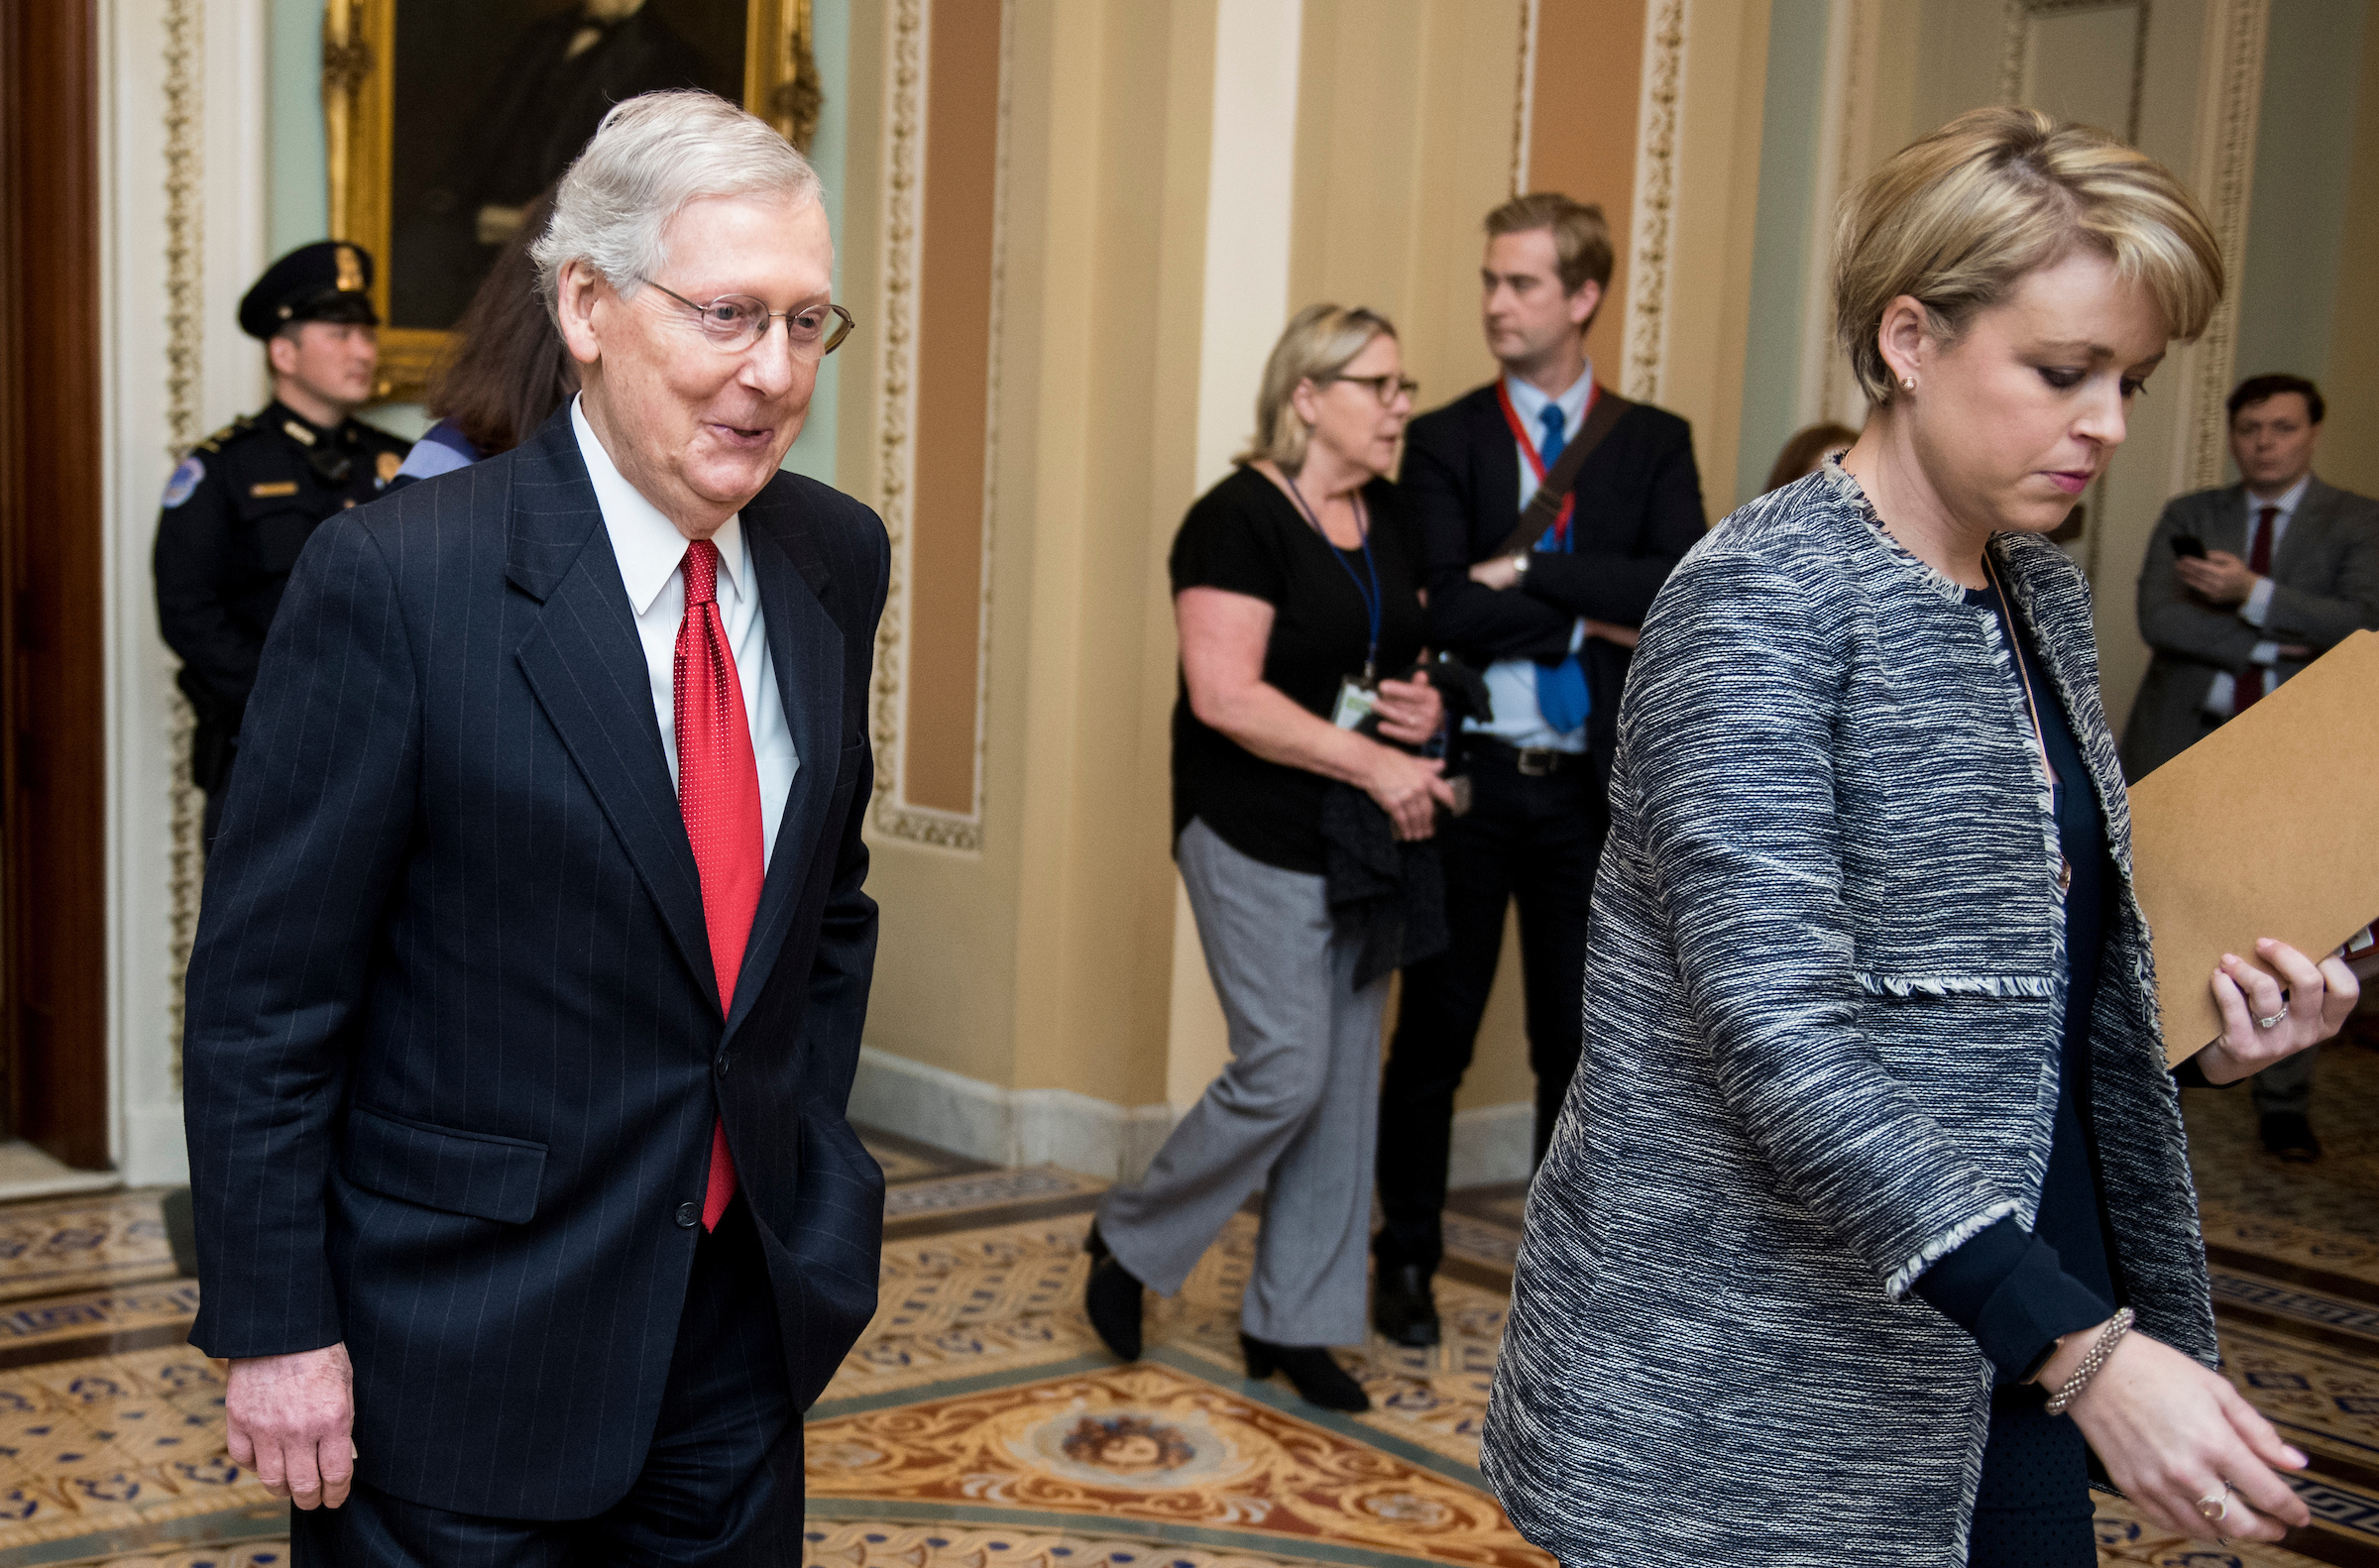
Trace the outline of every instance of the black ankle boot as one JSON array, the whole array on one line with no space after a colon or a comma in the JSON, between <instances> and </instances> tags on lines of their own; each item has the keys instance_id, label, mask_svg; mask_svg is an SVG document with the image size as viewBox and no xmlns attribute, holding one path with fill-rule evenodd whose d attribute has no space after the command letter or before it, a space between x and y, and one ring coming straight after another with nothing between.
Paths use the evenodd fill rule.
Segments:
<instances>
[{"instance_id":1,"label":"black ankle boot","mask_svg":"<svg viewBox=\"0 0 2379 1568\"><path fill-rule=\"evenodd\" d=\"M1373 1316L1376 1329L1393 1343L1409 1347L1430 1347L1440 1343L1441 1329L1431 1288L1431 1274L1417 1265L1380 1265L1374 1287Z\"/></svg>"},{"instance_id":2,"label":"black ankle boot","mask_svg":"<svg viewBox=\"0 0 2379 1568\"><path fill-rule=\"evenodd\" d=\"M1283 1346L1264 1341L1242 1332L1239 1336L1249 1378L1261 1381L1277 1370L1286 1374L1303 1400L1320 1407L1349 1412L1367 1411L1372 1405L1362 1387L1339 1366L1326 1348L1317 1346Z\"/></svg>"},{"instance_id":3,"label":"black ankle boot","mask_svg":"<svg viewBox=\"0 0 2379 1568\"><path fill-rule=\"evenodd\" d=\"M1138 1361L1142 1352L1143 1283L1109 1253L1094 1224L1084 1247L1094 1260L1086 1286L1084 1310L1103 1344L1123 1362Z\"/></svg>"}]
</instances>

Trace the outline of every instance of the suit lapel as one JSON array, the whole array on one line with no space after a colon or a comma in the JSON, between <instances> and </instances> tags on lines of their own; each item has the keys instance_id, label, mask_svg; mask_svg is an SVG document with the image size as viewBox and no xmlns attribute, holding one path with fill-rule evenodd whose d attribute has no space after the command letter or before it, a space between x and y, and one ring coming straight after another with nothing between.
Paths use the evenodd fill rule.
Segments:
<instances>
[{"instance_id":1,"label":"suit lapel","mask_svg":"<svg viewBox=\"0 0 2379 1568\"><path fill-rule=\"evenodd\" d=\"M1487 532L1472 539L1471 553L1475 559L1495 549L1510 535L1520 516L1519 464L1523 462L1514 437L1502 414L1492 383L1484 392L1478 408L1473 414L1474 442L1478 457L1480 509L1473 527L1484 526Z\"/></svg>"},{"instance_id":2,"label":"suit lapel","mask_svg":"<svg viewBox=\"0 0 2379 1568\"><path fill-rule=\"evenodd\" d=\"M716 1005L717 987L705 925L699 876L671 781L652 701L649 672L622 577L565 409L540 432L515 467L507 577L543 608L514 654L531 689L617 834L706 998Z\"/></svg>"},{"instance_id":3,"label":"suit lapel","mask_svg":"<svg viewBox=\"0 0 2379 1568\"><path fill-rule=\"evenodd\" d=\"M2297 582L2302 559L2315 547L2326 528L2338 493L2316 479L2312 479L2273 555L2271 575L2279 584Z\"/></svg>"},{"instance_id":4,"label":"suit lapel","mask_svg":"<svg viewBox=\"0 0 2379 1568\"><path fill-rule=\"evenodd\" d=\"M796 564L798 518L789 505L767 505L764 500L746 507L743 514L777 689L795 748L797 767L776 838L729 1020L730 1035L749 1012L776 961L816 854L830 836L822 817L833 794L839 762L843 694L843 638L820 596L832 587L823 577L815 587Z\"/></svg>"}]
</instances>

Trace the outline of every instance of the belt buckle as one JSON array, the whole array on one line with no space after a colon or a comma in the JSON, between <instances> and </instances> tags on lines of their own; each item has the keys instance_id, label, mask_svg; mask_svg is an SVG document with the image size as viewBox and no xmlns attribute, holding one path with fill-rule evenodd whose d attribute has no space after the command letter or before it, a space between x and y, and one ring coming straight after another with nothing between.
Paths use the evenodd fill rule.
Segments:
<instances>
[{"instance_id":1,"label":"belt buckle","mask_svg":"<svg viewBox=\"0 0 2379 1568\"><path fill-rule=\"evenodd\" d=\"M1554 773L1558 766L1558 752L1549 747L1519 747L1517 751L1517 767L1520 774L1529 777L1545 777Z\"/></svg>"}]
</instances>

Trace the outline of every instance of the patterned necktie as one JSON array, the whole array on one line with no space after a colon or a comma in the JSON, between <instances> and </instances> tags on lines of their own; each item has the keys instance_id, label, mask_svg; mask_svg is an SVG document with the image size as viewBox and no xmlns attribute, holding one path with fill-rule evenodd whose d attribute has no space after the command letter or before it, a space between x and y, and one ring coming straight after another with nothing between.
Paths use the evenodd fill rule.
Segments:
<instances>
[{"instance_id":1,"label":"patterned necktie","mask_svg":"<svg viewBox=\"0 0 2379 1568\"><path fill-rule=\"evenodd\" d=\"M718 549L710 540L692 541L682 561L686 607L675 646L673 704L681 813L700 876L706 926L723 1011L731 1013L736 980L763 882L762 817L755 761L741 690L717 604ZM736 1177L722 1121L716 1120L703 1214L705 1230L714 1229L736 1190Z\"/></svg>"},{"instance_id":2,"label":"patterned necktie","mask_svg":"<svg viewBox=\"0 0 2379 1568\"><path fill-rule=\"evenodd\" d=\"M2257 509L2247 564L2250 571L2259 576L2269 576L2272 550L2272 540L2280 510L2277 506L2265 505ZM2236 679L2234 686L2233 715L2242 712L2265 695L2267 679L2263 665L2251 663Z\"/></svg>"},{"instance_id":3,"label":"patterned necktie","mask_svg":"<svg viewBox=\"0 0 2379 1568\"><path fill-rule=\"evenodd\" d=\"M1564 735L1582 727L1591 711L1591 694L1578 656L1574 652L1555 665L1536 666L1536 686L1540 712L1548 727ZM1542 429L1537 454L1548 474L1566 445L1566 416L1559 403L1548 403L1537 416ZM1567 553L1572 545L1569 528L1558 522L1536 545L1536 551Z\"/></svg>"}]
</instances>

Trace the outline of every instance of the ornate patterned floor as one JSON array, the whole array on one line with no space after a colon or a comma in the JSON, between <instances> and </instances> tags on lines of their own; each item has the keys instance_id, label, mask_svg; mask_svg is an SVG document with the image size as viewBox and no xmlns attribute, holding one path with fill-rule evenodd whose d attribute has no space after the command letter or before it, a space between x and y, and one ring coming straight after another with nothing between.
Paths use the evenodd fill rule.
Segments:
<instances>
[{"instance_id":1,"label":"ornate patterned floor","mask_svg":"<svg viewBox=\"0 0 2379 1568\"><path fill-rule=\"evenodd\" d=\"M1438 1286L1447 1343L1425 1353L1375 1343L1342 1357L1373 1395L1374 1410L1352 1418L1307 1408L1284 1383L1245 1380L1234 1339L1254 1221L1236 1217L1177 1298L1152 1304L1144 1362L1121 1368L1100 1349L1081 1314L1082 1239L1102 1183L1054 1169L997 1170L902 1140L868 1135L890 1185L879 1315L810 1415L808 1562L820 1568L1414 1568L1422 1563L1540 1568L1549 1561L1514 1534L1474 1467L1525 1195L1517 1186L1457 1192L1447 1219L1451 1256ZM280 1568L286 1563L285 1514L222 1454L218 1368L184 1346L197 1289L176 1276L154 1192L42 1200L0 1209L0 1567ZM2260 1154L2245 1094L2191 1093L2188 1106L2229 1377L2316 1461L2301 1488L2319 1521L2286 1548L2207 1548L2145 1525L2117 1499L2100 1502L2100 1564L2176 1568L2379 1568L2379 1054L2336 1048L2323 1063L2317 1118L2331 1152L2316 1167L2283 1167Z\"/></svg>"}]
</instances>

